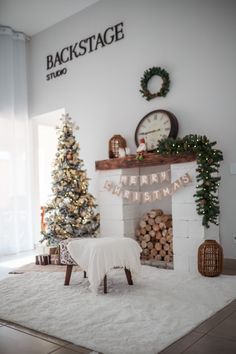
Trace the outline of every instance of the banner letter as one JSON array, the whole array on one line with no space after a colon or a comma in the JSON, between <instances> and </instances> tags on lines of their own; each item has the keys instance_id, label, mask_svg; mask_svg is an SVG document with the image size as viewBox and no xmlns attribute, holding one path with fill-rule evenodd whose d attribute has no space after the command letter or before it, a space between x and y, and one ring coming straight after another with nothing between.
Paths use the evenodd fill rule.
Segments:
<instances>
[{"instance_id":1,"label":"banner letter","mask_svg":"<svg viewBox=\"0 0 236 354\"><path fill-rule=\"evenodd\" d=\"M141 186L145 184L148 184L148 176L146 175L141 175L140 178L140 184Z\"/></svg>"},{"instance_id":2,"label":"banner letter","mask_svg":"<svg viewBox=\"0 0 236 354\"><path fill-rule=\"evenodd\" d=\"M131 195L131 191L127 190L124 190L123 193L123 198L128 199L130 199Z\"/></svg>"},{"instance_id":3,"label":"banner letter","mask_svg":"<svg viewBox=\"0 0 236 354\"><path fill-rule=\"evenodd\" d=\"M160 190L156 190L152 192L153 201L157 200L161 200L162 199L162 195Z\"/></svg>"},{"instance_id":4,"label":"banner letter","mask_svg":"<svg viewBox=\"0 0 236 354\"><path fill-rule=\"evenodd\" d=\"M121 188L123 188L119 185L115 185L113 189L112 194L114 194L118 196L120 196L121 192Z\"/></svg>"},{"instance_id":5,"label":"banner letter","mask_svg":"<svg viewBox=\"0 0 236 354\"><path fill-rule=\"evenodd\" d=\"M160 181L161 183L165 181L165 180L168 181L169 180L168 171L163 171L159 173L160 175Z\"/></svg>"},{"instance_id":6,"label":"banner letter","mask_svg":"<svg viewBox=\"0 0 236 354\"><path fill-rule=\"evenodd\" d=\"M130 176L129 179L129 183L130 187L132 185L137 185L138 180L138 176Z\"/></svg>"},{"instance_id":7,"label":"banner letter","mask_svg":"<svg viewBox=\"0 0 236 354\"><path fill-rule=\"evenodd\" d=\"M151 194L152 193L147 192L143 192L142 194L143 198L143 202L146 203L147 202L151 202L152 201Z\"/></svg>"},{"instance_id":8,"label":"banner letter","mask_svg":"<svg viewBox=\"0 0 236 354\"><path fill-rule=\"evenodd\" d=\"M113 188L113 183L110 181L106 180L104 186L105 189L109 191Z\"/></svg>"},{"instance_id":9,"label":"banner letter","mask_svg":"<svg viewBox=\"0 0 236 354\"><path fill-rule=\"evenodd\" d=\"M120 177L120 183L123 185L127 185L128 180L128 176L124 175Z\"/></svg>"},{"instance_id":10,"label":"banner letter","mask_svg":"<svg viewBox=\"0 0 236 354\"><path fill-rule=\"evenodd\" d=\"M162 189L163 195L164 197L172 195L171 194L171 193L169 189L169 187L164 188Z\"/></svg>"},{"instance_id":11,"label":"banner letter","mask_svg":"<svg viewBox=\"0 0 236 354\"><path fill-rule=\"evenodd\" d=\"M188 173L187 172L184 176L180 177L180 178L184 185L185 185L191 182L192 180L192 179Z\"/></svg>"},{"instance_id":12,"label":"banner letter","mask_svg":"<svg viewBox=\"0 0 236 354\"><path fill-rule=\"evenodd\" d=\"M139 202L141 198L141 193L139 192L132 192L132 199L134 202L138 201Z\"/></svg>"},{"instance_id":13,"label":"banner letter","mask_svg":"<svg viewBox=\"0 0 236 354\"><path fill-rule=\"evenodd\" d=\"M158 174L156 173L152 174L150 176L150 184L156 183L160 183L159 182Z\"/></svg>"},{"instance_id":14,"label":"banner letter","mask_svg":"<svg viewBox=\"0 0 236 354\"><path fill-rule=\"evenodd\" d=\"M180 190L180 188L182 185L182 183L180 179L178 180L177 180L171 184L172 188L172 193L175 193L179 188Z\"/></svg>"}]
</instances>

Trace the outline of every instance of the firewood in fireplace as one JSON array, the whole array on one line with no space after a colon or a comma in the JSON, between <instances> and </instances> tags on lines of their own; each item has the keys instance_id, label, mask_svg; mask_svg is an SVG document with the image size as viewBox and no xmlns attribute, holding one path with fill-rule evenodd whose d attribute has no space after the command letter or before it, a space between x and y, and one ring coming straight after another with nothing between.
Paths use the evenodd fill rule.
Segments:
<instances>
[{"instance_id":1,"label":"firewood in fireplace","mask_svg":"<svg viewBox=\"0 0 236 354\"><path fill-rule=\"evenodd\" d=\"M138 230L137 228L136 234L137 240L138 240L143 251L141 255L142 259L147 260L153 260L167 262L173 262L173 240L172 217L170 214L164 214L161 209L153 209L143 215L142 220L140 220Z\"/></svg>"}]
</instances>

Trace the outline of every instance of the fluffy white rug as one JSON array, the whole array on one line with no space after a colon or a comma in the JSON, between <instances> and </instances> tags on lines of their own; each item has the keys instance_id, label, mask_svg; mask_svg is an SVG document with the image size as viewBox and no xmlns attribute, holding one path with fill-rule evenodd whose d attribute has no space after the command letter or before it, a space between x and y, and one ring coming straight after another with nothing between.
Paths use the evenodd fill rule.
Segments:
<instances>
[{"instance_id":1,"label":"fluffy white rug","mask_svg":"<svg viewBox=\"0 0 236 354\"><path fill-rule=\"evenodd\" d=\"M8 278L0 282L0 318L21 324L27 327L47 333L106 354L155 354L188 332L197 325L235 298L236 294L236 276L222 276L214 278L206 278L199 275L182 275L170 270L166 270L143 266L142 273L133 286L128 286L123 270L113 270L108 277L108 294L103 294L101 286L97 295L90 292L87 279L83 279L83 272L73 273L70 287L63 287L64 273L28 273L21 275L12 275Z\"/></svg>"}]
</instances>

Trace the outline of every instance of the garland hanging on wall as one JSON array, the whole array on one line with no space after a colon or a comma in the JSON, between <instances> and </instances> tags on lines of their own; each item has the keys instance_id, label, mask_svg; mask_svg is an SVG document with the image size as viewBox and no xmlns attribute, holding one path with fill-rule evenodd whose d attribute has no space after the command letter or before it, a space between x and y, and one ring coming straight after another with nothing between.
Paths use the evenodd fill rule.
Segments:
<instances>
[{"instance_id":1,"label":"garland hanging on wall","mask_svg":"<svg viewBox=\"0 0 236 354\"><path fill-rule=\"evenodd\" d=\"M172 154L194 153L196 155L197 167L196 171L198 173L196 178L198 183L196 193L194 194L196 205L197 213L203 217L202 222L203 226L210 227L209 222L218 225L218 219L220 212L218 194L218 190L220 178L218 175L220 163L223 159L223 155L221 151L213 148L216 142L210 142L206 136L199 136L190 134L181 139L179 138L175 139L171 138L164 139L159 142L157 152L163 155Z\"/></svg>"},{"instance_id":2,"label":"garland hanging on wall","mask_svg":"<svg viewBox=\"0 0 236 354\"><path fill-rule=\"evenodd\" d=\"M143 77L142 77L140 82L141 84L141 88L140 92L141 92L143 97L145 97L148 101L156 97L165 97L169 91L170 81L168 72L166 70L159 67L152 67L145 71ZM151 93L148 88L148 83L151 78L156 75L161 77L163 82L161 87L159 91L155 93Z\"/></svg>"}]
</instances>

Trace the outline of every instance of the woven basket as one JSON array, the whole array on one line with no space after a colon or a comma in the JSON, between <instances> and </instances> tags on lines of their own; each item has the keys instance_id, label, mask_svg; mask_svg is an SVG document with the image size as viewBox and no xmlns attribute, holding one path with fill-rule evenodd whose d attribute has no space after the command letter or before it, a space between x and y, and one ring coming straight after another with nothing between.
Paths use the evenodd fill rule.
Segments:
<instances>
[{"instance_id":1,"label":"woven basket","mask_svg":"<svg viewBox=\"0 0 236 354\"><path fill-rule=\"evenodd\" d=\"M198 250L198 271L204 276L210 277L214 277L219 275L222 273L223 265L223 250L220 244L218 243L214 240L207 240L202 244L201 244Z\"/></svg>"}]
</instances>

